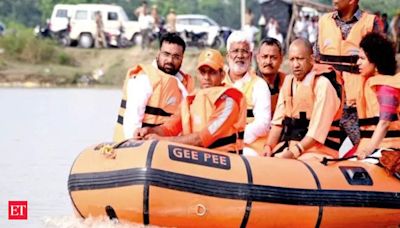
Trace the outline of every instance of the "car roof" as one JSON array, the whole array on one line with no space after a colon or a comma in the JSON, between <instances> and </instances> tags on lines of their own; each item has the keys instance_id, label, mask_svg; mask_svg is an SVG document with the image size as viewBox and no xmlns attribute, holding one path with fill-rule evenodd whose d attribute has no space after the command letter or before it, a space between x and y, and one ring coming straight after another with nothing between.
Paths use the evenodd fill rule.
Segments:
<instances>
[{"instance_id":1,"label":"car roof","mask_svg":"<svg viewBox=\"0 0 400 228\"><path fill-rule=\"evenodd\" d=\"M182 15L177 15L177 19L190 18L210 18L206 15L196 14L180 14Z\"/></svg>"},{"instance_id":2,"label":"car roof","mask_svg":"<svg viewBox=\"0 0 400 228\"><path fill-rule=\"evenodd\" d=\"M82 9L93 9L97 10L112 9L122 9L122 7L118 5L106 4L77 4L76 7L77 10Z\"/></svg>"}]
</instances>

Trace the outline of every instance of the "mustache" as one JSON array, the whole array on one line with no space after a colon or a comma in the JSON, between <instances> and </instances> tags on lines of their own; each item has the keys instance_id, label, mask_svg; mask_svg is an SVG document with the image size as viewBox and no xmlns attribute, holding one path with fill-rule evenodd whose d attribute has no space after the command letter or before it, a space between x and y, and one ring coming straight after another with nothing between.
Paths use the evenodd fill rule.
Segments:
<instances>
[{"instance_id":1,"label":"mustache","mask_svg":"<svg viewBox=\"0 0 400 228\"><path fill-rule=\"evenodd\" d=\"M267 67L273 68L272 64L267 64L263 65L264 68Z\"/></svg>"}]
</instances>

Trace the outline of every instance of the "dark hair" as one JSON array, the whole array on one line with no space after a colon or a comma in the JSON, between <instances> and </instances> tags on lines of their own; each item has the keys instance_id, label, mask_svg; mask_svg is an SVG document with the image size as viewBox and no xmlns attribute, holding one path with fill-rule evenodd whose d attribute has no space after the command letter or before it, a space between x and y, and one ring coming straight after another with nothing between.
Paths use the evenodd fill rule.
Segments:
<instances>
[{"instance_id":1,"label":"dark hair","mask_svg":"<svg viewBox=\"0 0 400 228\"><path fill-rule=\"evenodd\" d=\"M273 45L277 46L281 55L283 54L282 49L281 43L277 39L269 37L267 37L265 38L260 41L260 45L258 46L260 47L265 44L265 45L269 46L273 46Z\"/></svg>"},{"instance_id":2,"label":"dark hair","mask_svg":"<svg viewBox=\"0 0 400 228\"><path fill-rule=\"evenodd\" d=\"M389 75L395 75L397 66L396 60L394 46L392 42L385 38L381 33L372 32L365 35L362 39L360 43L360 47L362 48L366 55L369 61L370 62L376 65L377 69L380 74Z\"/></svg>"},{"instance_id":3,"label":"dark hair","mask_svg":"<svg viewBox=\"0 0 400 228\"><path fill-rule=\"evenodd\" d=\"M176 33L167 33L163 35L160 40L160 49L162 45L165 42L176 44L179 46L181 46L183 48L183 52L185 51L186 45L183 39Z\"/></svg>"}]
</instances>

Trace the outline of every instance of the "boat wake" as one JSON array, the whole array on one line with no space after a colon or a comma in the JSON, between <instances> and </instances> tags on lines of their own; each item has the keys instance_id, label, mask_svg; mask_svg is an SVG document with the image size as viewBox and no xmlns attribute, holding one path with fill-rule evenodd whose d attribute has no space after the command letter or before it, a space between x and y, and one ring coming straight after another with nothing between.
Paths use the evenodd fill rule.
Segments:
<instances>
[{"instance_id":1,"label":"boat wake","mask_svg":"<svg viewBox=\"0 0 400 228\"><path fill-rule=\"evenodd\" d=\"M127 222L121 222L121 223L116 220L111 220L107 217L91 217L84 219L76 217L72 215L70 216L58 216L46 217L42 218L42 224L47 228L90 228L94 227L99 228L130 228L134 227L140 228L138 227L155 228L159 226L146 226L142 224L139 224Z\"/></svg>"}]
</instances>

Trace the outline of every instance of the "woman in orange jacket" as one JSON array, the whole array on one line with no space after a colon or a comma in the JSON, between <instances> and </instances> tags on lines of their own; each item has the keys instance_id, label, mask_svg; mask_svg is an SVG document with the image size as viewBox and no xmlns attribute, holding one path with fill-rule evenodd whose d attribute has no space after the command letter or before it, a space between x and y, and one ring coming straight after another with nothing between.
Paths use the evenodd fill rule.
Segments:
<instances>
[{"instance_id":1,"label":"woman in orange jacket","mask_svg":"<svg viewBox=\"0 0 400 228\"><path fill-rule=\"evenodd\" d=\"M361 133L362 138L355 154L360 160L371 154L378 148L400 148L400 127L399 114L400 108L399 104L400 100L400 74L395 75L396 71L396 62L395 53L392 43L379 33L369 33L361 40L359 58L357 63L362 77L366 77L366 81L364 85L364 97L359 114Z\"/></svg>"}]
</instances>

